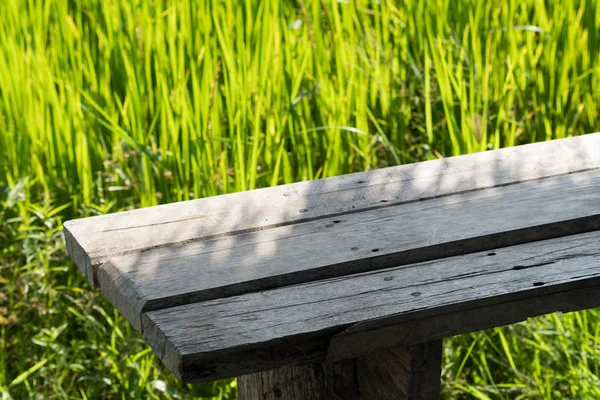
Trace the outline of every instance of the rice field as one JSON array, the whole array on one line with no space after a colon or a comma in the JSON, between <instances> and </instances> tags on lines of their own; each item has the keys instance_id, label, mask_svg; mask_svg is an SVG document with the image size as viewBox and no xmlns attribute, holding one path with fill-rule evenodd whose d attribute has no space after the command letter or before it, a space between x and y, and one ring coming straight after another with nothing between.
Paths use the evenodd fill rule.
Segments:
<instances>
[{"instance_id":1,"label":"rice field","mask_svg":"<svg viewBox=\"0 0 600 400\"><path fill-rule=\"evenodd\" d=\"M62 237L62 220L336 175L600 131L600 0L486 0L334 0L195 0L0 0L0 355L0 394L2 399L95 399L162 398L234 399L236 391L234 379L198 385L181 385L164 369L138 335L97 290L91 288L67 256ZM445 399L600 399L600 315L597 309L564 315L554 314L512 326L474 333L445 341L442 391Z\"/></svg>"}]
</instances>

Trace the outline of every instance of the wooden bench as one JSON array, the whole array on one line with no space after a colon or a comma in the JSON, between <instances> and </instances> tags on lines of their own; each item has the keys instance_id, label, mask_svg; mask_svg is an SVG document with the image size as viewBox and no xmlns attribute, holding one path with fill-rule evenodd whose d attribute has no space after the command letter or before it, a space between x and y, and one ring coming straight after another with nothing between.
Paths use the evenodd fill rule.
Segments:
<instances>
[{"instance_id":1,"label":"wooden bench","mask_svg":"<svg viewBox=\"0 0 600 400\"><path fill-rule=\"evenodd\" d=\"M439 397L442 338L511 323L546 313L600 307L600 133L578 137L233 194L65 222L66 247L79 266L141 334L165 365L180 379L194 382L237 376L241 399L427 399Z\"/></svg>"}]
</instances>

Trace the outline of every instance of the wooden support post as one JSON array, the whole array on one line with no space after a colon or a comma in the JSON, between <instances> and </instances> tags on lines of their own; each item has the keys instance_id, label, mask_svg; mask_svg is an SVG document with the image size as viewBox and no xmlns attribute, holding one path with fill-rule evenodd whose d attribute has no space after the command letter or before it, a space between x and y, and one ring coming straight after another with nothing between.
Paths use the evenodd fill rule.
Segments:
<instances>
[{"instance_id":1,"label":"wooden support post","mask_svg":"<svg viewBox=\"0 0 600 400\"><path fill-rule=\"evenodd\" d=\"M422 400L439 399L442 350L442 341L438 340L409 347L402 347L370 354L353 359L338 362L298 366L290 365L273 370L238 377L239 400L405 400Z\"/></svg>"}]
</instances>

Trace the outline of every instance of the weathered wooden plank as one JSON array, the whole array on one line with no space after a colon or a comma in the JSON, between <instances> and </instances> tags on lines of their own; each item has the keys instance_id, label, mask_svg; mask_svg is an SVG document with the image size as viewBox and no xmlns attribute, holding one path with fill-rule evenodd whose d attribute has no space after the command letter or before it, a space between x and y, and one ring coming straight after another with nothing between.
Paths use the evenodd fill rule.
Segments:
<instances>
[{"instance_id":1,"label":"weathered wooden plank","mask_svg":"<svg viewBox=\"0 0 600 400\"><path fill-rule=\"evenodd\" d=\"M277 369L238 377L238 400L414 400L430 400L439 398L442 351L442 340L435 341L408 347L401 347L364 355L353 359L335 362L304 365L287 365Z\"/></svg>"},{"instance_id":2,"label":"weathered wooden plank","mask_svg":"<svg viewBox=\"0 0 600 400\"><path fill-rule=\"evenodd\" d=\"M553 178L467 193L351 214L324 220L311 221L229 237L154 250L113 258L98 270L99 285L110 300L137 329L141 312L298 283L378 269L571 234L600 229L600 169Z\"/></svg>"},{"instance_id":3,"label":"weathered wooden plank","mask_svg":"<svg viewBox=\"0 0 600 400\"><path fill-rule=\"evenodd\" d=\"M231 235L321 218L328 218L345 213L456 193L504 185L593 169L600 168L600 133L584 136L408 165L325 179L214 197L65 222L65 237L69 252L89 279L93 280L95 268L112 256L133 253L149 249Z\"/></svg>"},{"instance_id":4,"label":"weathered wooden plank","mask_svg":"<svg viewBox=\"0 0 600 400\"><path fill-rule=\"evenodd\" d=\"M437 339L492 326L516 322L533 316L560 310L567 311L600 306L600 231L575 235L376 271L198 303L145 313L142 320L144 337L169 369L183 380L200 381L272 369L289 363L308 362L322 362L330 353L329 360L356 356L352 351L361 353Z\"/></svg>"},{"instance_id":5,"label":"weathered wooden plank","mask_svg":"<svg viewBox=\"0 0 600 400\"><path fill-rule=\"evenodd\" d=\"M583 281L564 286L564 291L547 293L541 289L536 296L518 300L501 300L496 304L491 304L455 312L450 308L441 314L411 320L409 316L395 316L377 321L359 323L334 336L330 340L326 359L331 362L361 355L366 352L377 351L402 345L409 345L426 341L446 338L461 333L466 333L520 322L532 317L559 311L564 313L600 307L600 283L585 287Z\"/></svg>"}]
</instances>

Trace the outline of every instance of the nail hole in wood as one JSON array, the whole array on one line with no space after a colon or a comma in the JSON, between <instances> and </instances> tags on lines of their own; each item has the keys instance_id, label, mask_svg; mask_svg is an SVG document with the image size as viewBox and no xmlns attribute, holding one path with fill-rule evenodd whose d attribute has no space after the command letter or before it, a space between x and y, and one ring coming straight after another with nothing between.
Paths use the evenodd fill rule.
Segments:
<instances>
[{"instance_id":1,"label":"nail hole in wood","mask_svg":"<svg viewBox=\"0 0 600 400\"><path fill-rule=\"evenodd\" d=\"M334 220L333 223L336 224L337 224L342 222L339 220Z\"/></svg>"},{"instance_id":2,"label":"nail hole in wood","mask_svg":"<svg viewBox=\"0 0 600 400\"><path fill-rule=\"evenodd\" d=\"M375 249L370 250L373 252L377 252L380 250L377 248Z\"/></svg>"},{"instance_id":3,"label":"nail hole in wood","mask_svg":"<svg viewBox=\"0 0 600 400\"><path fill-rule=\"evenodd\" d=\"M383 203L387 203L389 201L387 200L382 200L379 202Z\"/></svg>"},{"instance_id":4,"label":"nail hole in wood","mask_svg":"<svg viewBox=\"0 0 600 400\"><path fill-rule=\"evenodd\" d=\"M300 209L299 211L300 213L304 213L308 211L307 209Z\"/></svg>"},{"instance_id":5,"label":"nail hole in wood","mask_svg":"<svg viewBox=\"0 0 600 400\"><path fill-rule=\"evenodd\" d=\"M421 295L421 293L419 292L414 292L410 294L414 297L417 297Z\"/></svg>"},{"instance_id":6,"label":"nail hole in wood","mask_svg":"<svg viewBox=\"0 0 600 400\"><path fill-rule=\"evenodd\" d=\"M495 252L491 252L486 255L488 256L494 256L497 254Z\"/></svg>"},{"instance_id":7,"label":"nail hole in wood","mask_svg":"<svg viewBox=\"0 0 600 400\"><path fill-rule=\"evenodd\" d=\"M352 247L351 249L352 251L356 251L360 249L357 247Z\"/></svg>"},{"instance_id":8,"label":"nail hole in wood","mask_svg":"<svg viewBox=\"0 0 600 400\"><path fill-rule=\"evenodd\" d=\"M356 183L358 184L362 184L367 182L365 181L361 180Z\"/></svg>"},{"instance_id":9,"label":"nail hole in wood","mask_svg":"<svg viewBox=\"0 0 600 400\"><path fill-rule=\"evenodd\" d=\"M385 281L389 281L393 280L393 277L385 277L384 279Z\"/></svg>"},{"instance_id":10,"label":"nail hole in wood","mask_svg":"<svg viewBox=\"0 0 600 400\"><path fill-rule=\"evenodd\" d=\"M315 376L319 378L323 378L325 375L323 368L324 367L320 364L314 364L313 369Z\"/></svg>"},{"instance_id":11,"label":"nail hole in wood","mask_svg":"<svg viewBox=\"0 0 600 400\"><path fill-rule=\"evenodd\" d=\"M545 285L545 282L535 282L534 281L533 286L541 286Z\"/></svg>"}]
</instances>

